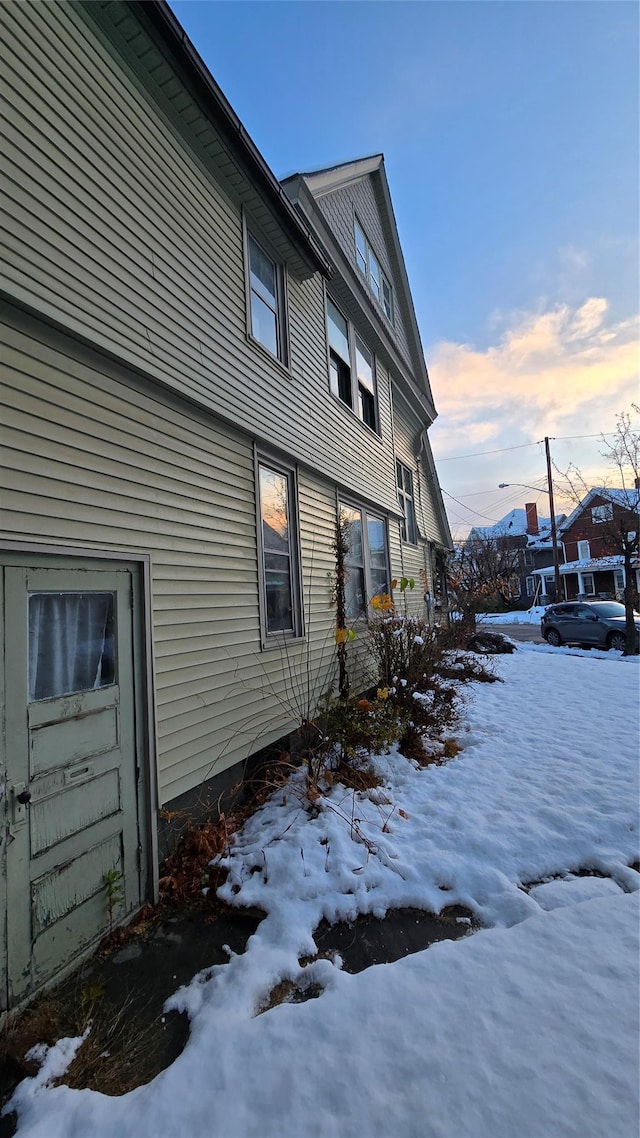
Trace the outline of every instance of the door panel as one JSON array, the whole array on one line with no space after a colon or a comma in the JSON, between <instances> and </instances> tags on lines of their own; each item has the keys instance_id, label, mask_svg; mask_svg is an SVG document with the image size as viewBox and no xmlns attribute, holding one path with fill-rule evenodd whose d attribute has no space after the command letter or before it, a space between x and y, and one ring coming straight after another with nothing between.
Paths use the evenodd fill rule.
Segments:
<instances>
[{"instance_id":1,"label":"door panel","mask_svg":"<svg viewBox=\"0 0 640 1138\"><path fill-rule=\"evenodd\" d=\"M116 921L141 901L138 812L139 768L136 753L131 569L110 566L104 570L56 569L11 566L5 568L6 645L7 760L9 792L9 839L7 851L8 959L9 998L12 1005L43 984L106 931L110 918L104 875L115 869L123 899L111 915Z\"/></svg>"}]
</instances>

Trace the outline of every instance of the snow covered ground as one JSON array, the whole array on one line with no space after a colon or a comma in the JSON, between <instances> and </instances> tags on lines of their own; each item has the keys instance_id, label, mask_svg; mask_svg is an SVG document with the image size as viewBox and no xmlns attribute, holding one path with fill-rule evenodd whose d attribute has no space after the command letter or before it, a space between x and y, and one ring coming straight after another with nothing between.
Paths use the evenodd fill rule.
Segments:
<instances>
[{"instance_id":1,"label":"snow covered ground","mask_svg":"<svg viewBox=\"0 0 640 1138\"><path fill-rule=\"evenodd\" d=\"M477 615L477 623L495 625L528 624L539 625L547 606L535 606L525 611L521 610L517 610L501 613L482 613Z\"/></svg>"},{"instance_id":2,"label":"snow covered ground","mask_svg":"<svg viewBox=\"0 0 640 1138\"><path fill-rule=\"evenodd\" d=\"M361 797L336 786L310 817L295 781L250 819L230 850L225 895L235 905L258 905L268 913L242 955L199 976L170 1003L189 1012L192 1030L185 1052L152 1083L119 1099L48 1085L67 1065L77 1043L69 1040L44 1053L40 1075L20 1085L13 1104L20 1112L18 1138L174 1138L391 1138L611 1138L638 1138L638 877L631 865L638 857L638 660L522 644L517 652L495 662L504 683L475 686L457 737L464 750L446 765L421 769L393 753L376 758L385 785ZM314 952L313 931L322 916L333 920L410 905L434 911L454 902L467 905L486 927L463 940L442 942L404 960L348 976L335 961L319 960L301 968L299 958ZM284 978L324 988L320 998L256 1014L273 985Z\"/></svg>"}]
</instances>

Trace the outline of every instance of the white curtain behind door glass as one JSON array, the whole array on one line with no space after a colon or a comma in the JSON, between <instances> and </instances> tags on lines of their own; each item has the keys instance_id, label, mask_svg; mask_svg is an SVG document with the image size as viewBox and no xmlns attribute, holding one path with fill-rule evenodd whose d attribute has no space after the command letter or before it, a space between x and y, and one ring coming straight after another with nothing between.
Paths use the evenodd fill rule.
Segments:
<instances>
[{"instance_id":1,"label":"white curtain behind door glass","mask_svg":"<svg viewBox=\"0 0 640 1138\"><path fill-rule=\"evenodd\" d=\"M103 687L114 682L114 672L113 593L31 593L29 599L29 700L38 700Z\"/></svg>"}]
</instances>

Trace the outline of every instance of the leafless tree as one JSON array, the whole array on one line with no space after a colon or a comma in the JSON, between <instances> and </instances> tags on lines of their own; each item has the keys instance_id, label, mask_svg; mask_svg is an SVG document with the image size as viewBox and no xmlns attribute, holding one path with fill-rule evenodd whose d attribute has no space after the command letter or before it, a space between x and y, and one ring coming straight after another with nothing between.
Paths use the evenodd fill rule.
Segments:
<instances>
[{"instance_id":1,"label":"leafless tree","mask_svg":"<svg viewBox=\"0 0 640 1138\"><path fill-rule=\"evenodd\" d=\"M448 586L458 605L464 622L472 627L482 603L494 596L509 604L514 598L514 580L519 581L520 551L509 537L490 537L474 531L454 552L450 560L448 575Z\"/></svg>"}]
</instances>

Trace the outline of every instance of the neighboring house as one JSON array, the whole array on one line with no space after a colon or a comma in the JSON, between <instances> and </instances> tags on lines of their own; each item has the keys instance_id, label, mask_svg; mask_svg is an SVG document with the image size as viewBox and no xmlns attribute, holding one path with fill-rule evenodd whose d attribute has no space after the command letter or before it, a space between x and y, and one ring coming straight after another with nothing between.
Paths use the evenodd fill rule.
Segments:
<instances>
[{"instance_id":1,"label":"neighboring house","mask_svg":"<svg viewBox=\"0 0 640 1138\"><path fill-rule=\"evenodd\" d=\"M626 490L618 488L592 488L559 528L565 555L565 563L561 568L566 599L592 596L622 600L626 581L625 561L620 542L621 533L635 535L632 539L635 549L631 561L636 593L640 590L640 576L637 534L640 529L638 510L640 495L637 490Z\"/></svg>"},{"instance_id":2,"label":"neighboring house","mask_svg":"<svg viewBox=\"0 0 640 1138\"><path fill-rule=\"evenodd\" d=\"M524 509L518 508L512 510L493 526L473 527L466 542L472 544L475 539L483 543L494 542L498 550L510 550L513 555L510 561L510 600L516 608L526 609L534 604L549 604L555 599L555 580L553 546L550 518L538 518L536 503L526 503ZM557 530L565 517L563 513L555 518ZM563 561L562 549L558 548L559 560Z\"/></svg>"},{"instance_id":3,"label":"neighboring house","mask_svg":"<svg viewBox=\"0 0 640 1138\"><path fill-rule=\"evenodd\" d=\"M0 833L0 1008L20 1004L97 941L106 924L105 872L117 871L124 896L117 919L156 895L163 815L216 803L222 790L241 779L244 761L297 727L301 704L328 688L335 616L331 603L332 546L339 506L351 520L351 618L366 614L369 597L403 574L417 578L410 611L423 615L439 588L433 569L451 543L426 431L435 414L381 156L279 185L165 3L89 2L2 6L8 132L4 149L6 239L1 265L3 490L0 504L5 728L0 765L1 808L7 812ZM310 677L308 694L292 687L291 675Z\"/></svg>"}]
</instances>

